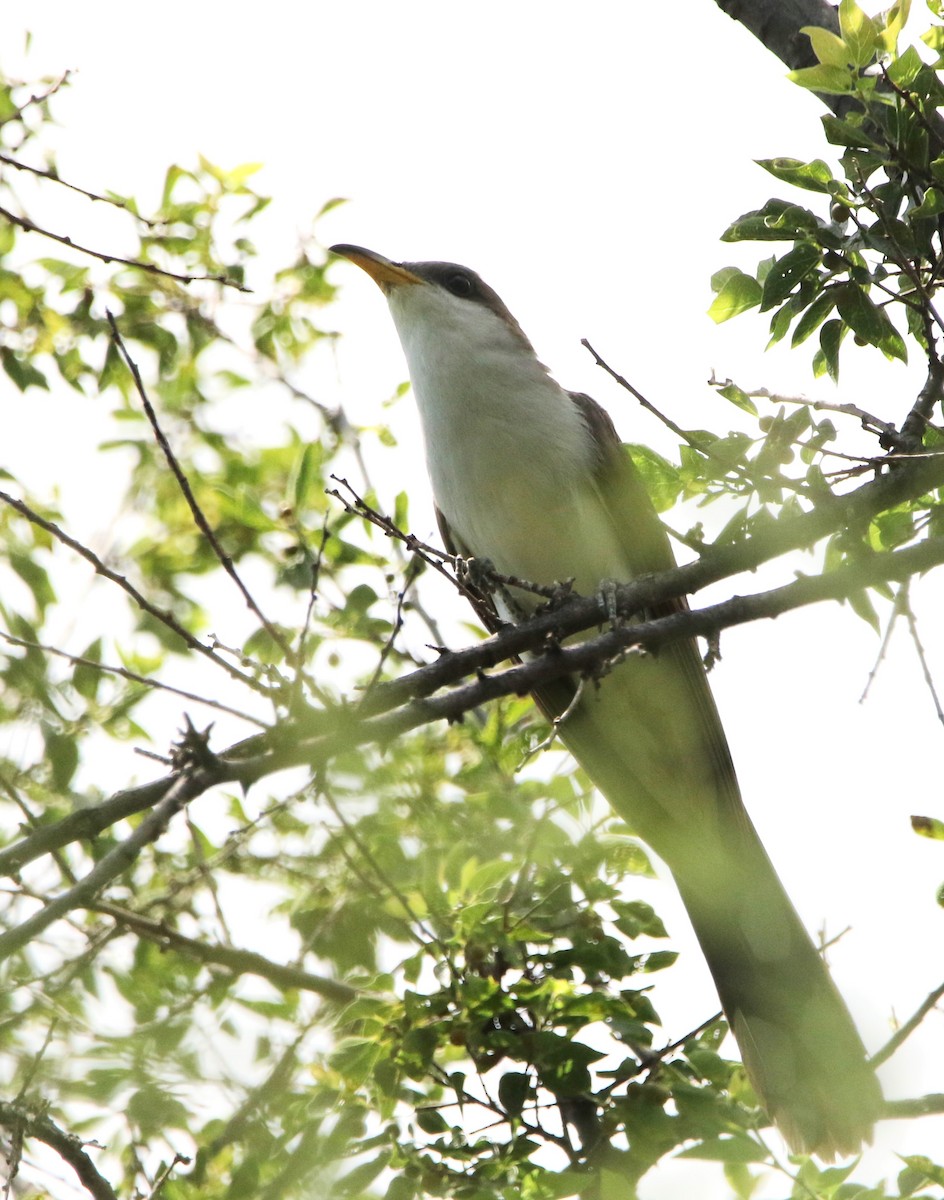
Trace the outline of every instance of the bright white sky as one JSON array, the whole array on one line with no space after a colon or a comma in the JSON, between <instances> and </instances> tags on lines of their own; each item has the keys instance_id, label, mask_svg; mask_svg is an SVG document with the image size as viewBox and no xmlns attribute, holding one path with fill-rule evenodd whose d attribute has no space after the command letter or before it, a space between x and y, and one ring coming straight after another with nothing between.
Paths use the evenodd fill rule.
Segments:
<instances>
[{"instance_id":1,"label":"bright white sky","mask_svg":"<svg viewBox=\"0 0 944 1200\"><path fill-rule=\"evenodd\" d=\"M606 402L624 436L675 453L672 440L596 370L578 343L583 335L683 427L739 425L741 415L704 385L712 368L744 385L851 402L898 420L906 413L920 378L866 350L844 362L841 387L812 379L806 353L764 352L765 322L750 315L718 328L707 318L710 273L729 263L751 264L766 253L721 245L717 237L733 217L787 190L752 163L756 157L825 155L815 100L786 82L781 65L709 0L643 4L488 0L462 5L423 0L326 3L172 3L156 8L104 0L91 6L48 0L31 8L32 51L23 62L20 11L0 11L0 42L5 70L29 76L79 67L74 85L58 99L58 165L65 179L136 195L147 212L172 160L188 166L199 152L227 167L251 160L266 164L254 183L275 199L256 235L266 264L284 261L326 198L349 197L318 226L321 240L359 242L398 259L447 258L473 265L499 290L561 382ZM942 814L942 732L909 645L901 632L865 706L857 703L879 645L873 633L847 612L831 605L726 634L713 681L749 807L799 909L813 929L852 930L831 954L835 975L874 1050L944 977L943 914L933 896L944 875L942 846L911 834L910 813ZM406 371L381 297L356 268L337 265L346 292L331 317L345 334L336 377L321 370L299 378L327 399L342 399L355 419L372 420ZM20 399L6 388L7 465L39 485L43 478L89 493L82 477L65 477L84 419L74 394ZM888 1096L904 1097L944 1088L941 1015L935 1013L883 1075ZM899 1171L897 1153L932 1151L944 1141L944 1118L884 1126L863 1176ZM710 1012L710 982L693 947L691 972L659 1006L674 1037ZM402 444L374 461L392 496L404 479L415 480L414 527L422 534L433 528L422 470ZM941 587L921 584L914 595L929 656L944 688ZM641 1189L647 1200L675 1197L692 1188L712 1200L696 1164L679 1164ZM101 247L115 246L115 217L90 205L79 233ZM673 889L663 885L654 899L679 942L692 941ZM408 446L418 440L409 404L396 416ZM64 431L50 448L47 428Z\"/></svg>"}]
</instances>

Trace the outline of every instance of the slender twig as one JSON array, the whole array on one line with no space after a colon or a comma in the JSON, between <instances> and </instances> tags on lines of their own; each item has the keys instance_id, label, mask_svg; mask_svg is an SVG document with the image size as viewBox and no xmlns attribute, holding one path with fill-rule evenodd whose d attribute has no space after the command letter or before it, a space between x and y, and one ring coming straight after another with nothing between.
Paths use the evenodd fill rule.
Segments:
<instances>
[{"instance_id":1,"label":"slender twig","mask_svg":"<svg viewBox=\"0 0 944 1200\"><path fill-rule=\"evenodd\" d=\"M910 636L914 645L927 687L930 693L938 720L944 725L944 710L933 679L923 644L918 631L917 620L906 591L906 596L903 611L908 624Z\"/></svg>"},{"instance_id":2,"label":"slender twig","mask_svg":"<svg viewBox=\"0 0 944 1200\"><path fill-rule=\"evenodd\" d=\"M122 338L115 318L111 311L106 309L106 315L115 344L133 379L136 390L156 439L187 503L196 525L206 539L220 564L236 585L249 608L260 621L266 632L287 657L291 656L291 648L280 632L263 613L238 574L232 559L220 543L198 503L188 480L176 457L158 420L143 383L138 366L131 356Z\"/></svg>"},{"instance_id":3,"label":"slender twig","mask_svg":"<svg viewBox=\"0 0 944 1200\"><path fill-rule=\"evenodd\" d=\"M910 581L906 580L901 587L896 595L877 656L869 674L862 692L859 698L859 704L864 704L867 699L872 686L886 657L894 628L898 618L902 615L902 602L907 603L905 598Z\"/></svg>"},{"instance_id":4,"label":"slender twig","mask_svg":"<svg viewBox=\"0 0 944 1200\"><path fill-rule=\"evenodd\" d=\"M383 668L394 648L396 640L403 626L403 613L406 596L415 580L419 570L418 564L419 558L414 558L407 563L405 579L402 586L398 592L394 620L389 634L385 641L370 679L364 689L363 703L383 674Z\"/></svg>"},{"instance_id":5,"label":"slender twig","mask_svg":"<svg viewBox=\"0 0 944 1200\"><path fill-rule=\"evenodd\" d=\"M377 879L398 902L414 926L423 932L430 942L438 947L448 968L453 972L452 962L447 948L433 929L429 928L416 913L407 897L379 863L374 855L328 792L322 791L323 797L355 847Z\"/></svg>"},{"instance_id":6,"label":"slender twig","mask_svg":"<svg viewBox=\"0 0 944 1200\"><path fill-rule=\"evenodd\" d=\"M944 996L944 984L941 984L928 995L915 1012L870 1059L872 1066L877 1067L892 1057L906 1040L919 1026L930 1011L935 1008L938 1003Z\"/></svg>"},{"instance_id":7,"label":"slender twig","mask_svg":"<svg viewBox=\"0 0 944 1200\"><path fill-rule=\"evenodd\" d=\"M148 1196L148 1200L153 1200L159 1193L178 1165L189 1165L192 1161L190 1157L179 1153L175 1153L172 1161L164 1166L157 1177Z\"/></svg>"},{"instance_id":8,"label":"slender twig","mask_svg":"<svg viewBox=\"0 0 944 1200\"><path fill-rule=\"evenodd\" d=\"M751 399L765 399L777 404L785 404L806 407L814 411L825 411L850 416L858 420L864 429L888 440L888 447L904 448L897 445L901 436L894 425L884 421L856 405L848 402L832 402L820 400L814 400L804 396L795 396L774 392L767 388L741 389ZM720 380L713 373L708 381L710 386L719 390L728 386L739 386L730 379Z\"/></svg>"},{"instance_id":9,"label":"slender twig","mask_svg":"<svg viewBox=\"0 0 944 1200\"><path fill-rule=\"evenodd\" d=\"M19 120L25 110L31 106L38 106L43 104L58 92L69 80L74 72L69 68L57 79L53 80L49 88L44 92L33 93L21 104L17 105L14 111L0 120L0 126L8 121Z\"/></svg>"},{"instance_id":10,"label":"slender twig","mask_svg":"<svg viewBox=\"0 0 944 1200\"><path fill-rule=\"evenodd\" d=\"M28 218L17 215L0 206L0 216L24 231L40 235L107 264L117 264L134 268L156 275L172 279L185 284L200 282L213 282L247 294L253 290L223 274L188 274L175 272L144 260L128 258L114 254L102 252L75 242L72 238L41 227Z\"/></svg>"},{"instance_id":11,"label":"slender twig","mask_svg":"<svg viewBox=\"0 0 944 1200\"><path fill-rule=\"evenodd\" d=\"M34 1138L52 1148L73 1170L85 1188L95 1200L119 1200L109 1182L98 1172L79 1138L62 1130L46 1115L30 1111L22 1105L0 1101L0 1123L23 1136Z\"/></svg>"},{"instance_id":12,"label":"slender twig","mask_svg":"<svg viewBox=\"0 0 944 1200\"><path fill-rule=\"evenodd\" d=\"M586 337L580 343L592 356L597 366L601 367L618 385L627 391L648 411L672 432L694 448L704 451L704 447L700 444L697 438L693 439L690 432L686 431L664 414L624 377L602 358Z\"/></svg>"},{"instance_id":13,"label":"slender twig","mask_svg":"<svg viewBox=\"0 0 944 1200\"><path fill-rule=\"evenodd\" d=\"M877 200L873 192L868 186L861 170L857 167L859 176L858 187L869 202L870 210L878 216L884 232L897 256L893 259L910 281L921 299L922 309L938 328L944 330L944 322L935 307L918 269L908 258L900 244L894 229L889 226L884 205ZM868 230L859 219L855 211L850 208L849 213L859 232L868 244Z\"/></svg>"},{"instance_id":14,"label":"slender twig","mask_svg":"<svg viewBox=\"0 0 944 1200\"><path fill-rule=\"evenodd\" d=\"M0 637L9 644L27 649L39 650L44 653L60 657L74 665L86 667L136 683L153 690L160 690L228 714L264 729L269 727L267 722L241 710L234 708L214 699L184 690L151 677L144 676L125 668L72 654L53 646L23 639L0 630Z\"/></svg>"},{"instance_id":15,"label":"slender twig","mask_svg":"<svg viewBox=\"0 0 944 1200\"><path fill-rule=\"evenodd\" d=\"M91 549L68 534L57 524L43 517L24 502L0 490L0 501L7 504L33 524L49 533L57 540L81 556L94 568L95 572L118 586L130 596L137 606L159 621L178 636L187 646L208 658L235 679L256 691L269 697L273 691L264 684L233 666L196 638L180 624L169 610L162 609L148 600L130 581L107 566Z\"/></svg>"},{"instance_id":16,"label":"slender twig","mask_svg":"<svg viewBox=\"0 0 944 1200\"><path fill-rule=\"evenodd\" d=\"M340 1003L349 1003L363 993L360 989L341 982L273 961L253 951L222 945L211 945L184 935L169 927L165 922L152 920L119 906L108 903L99 903L92 906L93 911L112 917L121 928L130 930L166 949L172 949L208 965L221 966L235 974L251 974L266 979L278 988L308 991Z\"/></svg>"},{"instance_id":17,"label":"slender twig","mask_svg":"<svg viewBox=\"0 0 944 1200\"><path fill-rule=\"evenodd\" d=\"M17 170L54 182L95 202L100 202L117 208L126 212L142 224L150 228L160 227L164 222L157 219L146 218L132 209L126 201L114 196L108 196L93 192L63 179L54 171L37 167L18 160L0 152L0 161Z\"/></svg>"}]
</instances>

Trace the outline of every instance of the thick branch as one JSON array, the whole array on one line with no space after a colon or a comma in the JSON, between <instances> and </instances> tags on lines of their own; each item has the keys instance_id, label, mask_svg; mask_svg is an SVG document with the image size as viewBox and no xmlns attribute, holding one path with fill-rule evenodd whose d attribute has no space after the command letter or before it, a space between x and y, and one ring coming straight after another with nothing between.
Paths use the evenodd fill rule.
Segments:
<instances>
[{"instance_id":1,"label":"thick branch","mask_svg":"<svg viewBox=\"0 0 944 1200\"><path fill-rule=\"evenodd\" d=\"M836 8L825 0L716 0L717 4L726 14L749 30L761 43L793 71L817 63L808 37L799 31L803 26L819 26L839 34L839 24Z\"/></svg>"},{"instance_id":2,"label":"thick branch","mask_svg":"<svg viewBox=\"0 0 944 1200\"><path fill-rule=\"evenodd\" d=\"M560 609L543 613L518 626L511 626L473 647L442 655L437 661L397 680L379 685L355 708L320 710L237 744L221 756L216 781L250 784L278 770L299 765L322 767L341 752L367 745L385 743L417 727L438 720L455 721L481 704L511 694L525 694L543 682L568 674L592 673L633 646L655 647L680 638L717 633L719 629L763 618L772 618L792 609L828 599L843 599L870 585L907 578L944 562L944 537L898 551L879 554L822 576L802 577L784 587L653 620L620 627L563 648L556 639L607 622L604 601L576 596ZM168 778L117 794L108 801L34 832L0 853L0 872L11 873L36 858L80 838L89 838L117 821L160 802L175 781ZM623 586L618 591L619 608L625 612L641 611L680 592L689 566ZM486 675L481 672L521 653L542 649L546 651L528 662ZM73 899L56 916L93 898L73 889L64 895ZM189 779L190 799L215 781ZM119 851L119 847L99 863L98 871ZM476 677L455 687L449 686L471 675Z\"/></svg>"},{"instance_id":3,"label":"thick branch","mask_svg":"<svg viewBox=\"0 0 944 1200\"><path fill-rule=\"evenodd\" d=\"M718 7L734 20L740 23L792 71L817 64L809 38L799 31L805 26L818 26L839 34L839 23L836 7L824 0L716 0ZM821 101L839 116L858 104L855 100L846 96L817 93Z\"/></svg>"},{"instance_id":4,"label":"thick branch","mask_svg":"<svg viewBox=\"0 0 944 1200\"><path fill-rule=\"evenodd\" d=\"M20 1105L0 1101L0 1125L42 1142L54 1149L64 1161L70 1165L87 1191L97 1200L117 1200L116 1194L109 1183L97 1170L77 1137L67 1133L46 1116L31 1113Z\"/></svg>"}]
</instances>

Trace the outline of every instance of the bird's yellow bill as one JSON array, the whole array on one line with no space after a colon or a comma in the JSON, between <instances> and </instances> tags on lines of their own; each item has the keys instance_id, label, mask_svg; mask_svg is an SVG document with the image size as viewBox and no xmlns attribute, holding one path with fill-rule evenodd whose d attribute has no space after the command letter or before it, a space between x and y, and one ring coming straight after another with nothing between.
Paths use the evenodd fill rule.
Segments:
<instances>
[{"instance_id":1,"label":"bird's yellow bill","mask_svg":"<svg viewBox=\"0 0 944 1200\"><path fill-rule=\"evenodd\" d=\"M331 253L346 257L366 272L384 292L392 287L404 284L419 284L425 281L400 264L394 262L375 252L360 246L345 244L337 244L330 247Z\"/></svg>"}]
</instances>

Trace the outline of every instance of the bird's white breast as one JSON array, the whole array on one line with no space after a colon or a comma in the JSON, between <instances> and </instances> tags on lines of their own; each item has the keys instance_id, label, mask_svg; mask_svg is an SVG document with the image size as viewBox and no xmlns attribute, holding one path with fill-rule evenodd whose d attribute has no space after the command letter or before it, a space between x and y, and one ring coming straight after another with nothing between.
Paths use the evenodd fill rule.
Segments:
<instances>
[{"instance_id":1,"label":"bird's white breast","mask_svg":"<svg viewBox=\"0 0 944 1200\"><path fill-rule=\"evenodd\" d=\"M546 584L575 576L580 591L593 591L602 579L626 575L620 544L593 484L595 452L587 425L570 397L547 373L534 354L491 309L458 299L439 289L419 286L396 289L390 296L390 306L408 362L423 427L428 467L435 499L457 540L473 555L490 558L499 572Z\"/></svg>"}]
</instances>

